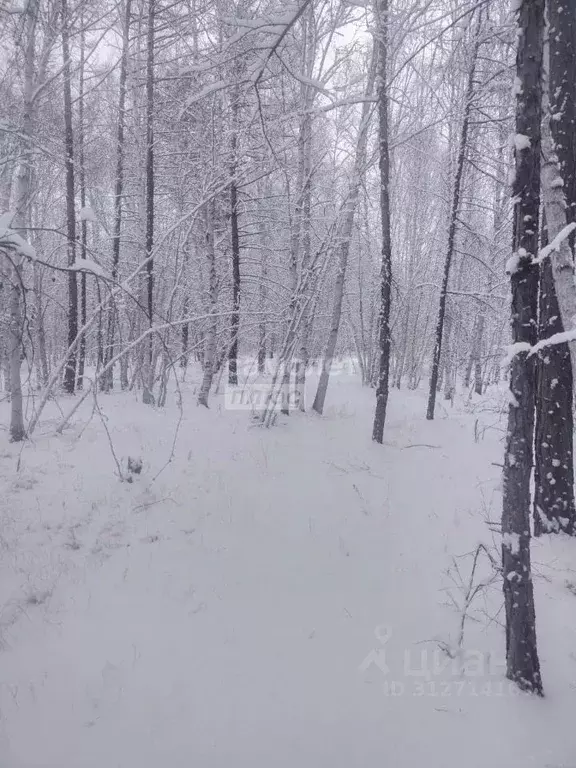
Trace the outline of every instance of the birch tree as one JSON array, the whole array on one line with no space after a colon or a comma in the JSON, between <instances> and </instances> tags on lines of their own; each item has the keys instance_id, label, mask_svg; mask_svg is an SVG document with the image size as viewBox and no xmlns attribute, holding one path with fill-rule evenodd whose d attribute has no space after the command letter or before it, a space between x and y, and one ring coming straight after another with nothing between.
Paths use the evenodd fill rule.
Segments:
<instances>
[{"instance_id":1,"label":"birch tree","mask_svg":"<svg viewBox=\"0 0 576 768\"><path fill-rule=\"evenodd\" d=\"M536 404L534 529L535 535L551 532L575 533L576 509L574 494L573 430L573 381L569 346L565 343L545 347L538 355ZM549 111L544 114L545 134L550 130L558 162L557 184L561 179L566 204L565 225L571 225L576 217L575 97L573 84L576 77L576 2L549 0L547 7L548 23L548 40L545 46ZM539 322L538 337L542 340L564 332L556 291L551 260L546 258L540 263ZM544 220L542 246L548 245L548 231ZM575 239L572 234L567 242L572 254Z\"/></svg>"},{"instance_id":2,"label":"birch tree","mask_svg":"<svg viewBox=\"0 0 576 768\"><path fill-rule=\"evenodd\" d=\"M20 160L15 179L14 208L15 214L10 223L14 230L25 239L29 224L30 208L32 192L33 142L35 102L34 98L36 29L39 8L38 0L30 0L26 6L24 14L23 41L24 73L21 129L22 145ZM23 271L22 256L14 251L11 258L10 298L9 351L11 414L10 421L10 440L19 441L24 440L25 434L21 373L24 321L22 309L23 287Z\"/></svg>"}]
</instances>

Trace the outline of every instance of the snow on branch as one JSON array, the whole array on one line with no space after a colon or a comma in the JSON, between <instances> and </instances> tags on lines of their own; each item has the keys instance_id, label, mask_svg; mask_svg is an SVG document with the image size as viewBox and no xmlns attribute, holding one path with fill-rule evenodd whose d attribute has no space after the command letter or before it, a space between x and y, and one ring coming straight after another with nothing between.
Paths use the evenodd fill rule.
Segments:
<instances>
[{"instance_id":1,"label":"snow on branch","mask_svg":"<svg viewBox=\"0 0 576 768\"><path fill-rule=\"evenodd\" d=\"M15 231L11 229L11 225L15 215L16 214L9 212L0 215L0 248L4 248L14 250L27 258L34 259L36 255L34 247L23 238Z\"/></svg>"},{"instance_id":2,"label":"snow on branch","mask_svg":"<svg viewBox=\"0 0 576 768\"><path fill-rule=\"evenodd\" d=\"M531 356L548 347L576 341L576 328L572 328L571 330L560 332L539 341L535 345L531 345L527 342L519 342L509 345L505 349L505 354L503 358L503 364L508 365L516 355L527 351L527 356Z\"/></svg>"},{"instance_id":3,"label":"snow on branch","mask_svg":"<svg viewBox=\"0 0 576 768\"><path fill-rule=\"evenodd\" d=\"M80 221L84 221L92 223L97 223L97 218L95 212L90 206L86 206L81 209L79 213L79 217Z\"/></svg>"},{"instance_id":4,"label":"snow on branch","mask_svg":"<svg viewBox=\"0 0 576 768\"><path fill-rule=\"evenodd\" d=\"M83 259L77 259L74 264L70 268L71 270L81 272L85 271L93 274L99 277L108 278L102 267L93 260L87 259L81 258Z\"/></svg>"},{"instance_id":5,"label":"snow on branch","mask_svg":"<svg viewBox=\"0 0 576 768\"><path fill-rule=\"evenodd\" d=\"M573 222L565 226L548 245L541 249L538 255L534 260L533 263L540 263L550 256L552 253L557 252L562 244L576 228L576 223Z\"/></svg>"},{"instance_id":6,"label":"snow on branch","mask_svg":"<svg viewBox=\"0 0 576 768\"><path fill-rule=\"evenodd\" d=\"M519 354L523 352L531 353L532 347L528 342L517 342L507 346L505 349L505 354L503 360L504 365L509 365L514 357Z\"/></svg>"}]
</instances>

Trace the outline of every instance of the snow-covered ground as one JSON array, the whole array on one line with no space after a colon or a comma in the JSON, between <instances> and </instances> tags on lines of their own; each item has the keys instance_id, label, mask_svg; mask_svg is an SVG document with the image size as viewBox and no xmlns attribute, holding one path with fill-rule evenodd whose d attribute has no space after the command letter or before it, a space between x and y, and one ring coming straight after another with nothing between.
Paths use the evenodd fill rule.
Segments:
<instances>
[{"instance_id":1,"label":"snow-covered ground","mask_svg":"<svg viewBox=\"0 0 576 768\"><path fill-rule=\"evenodd\" d=\"M193 383L182 385L183 409L175 445L175 427L181 416L172 393L164 410L142 406L131 393L98 398L117 460L142 457L144 469L131 482L120 482L102 419L87 402L63 436L53 436L60 411L72 405L65 397L50 406L32 441L21 447L8 444L5 432L0 453L2 519L0 573L0 767L7 768L338 768L381 766L388 768L574 768L576 764L576 545L559 536L533 543L538 629L546 699L521 696L504 680L501 592L488 555L499 560L499 518L504 392L446 410L441 401L436 422L426 422L424 392L392 391L384 447L370 443L374 394L349 375L332 380L325 416L295 414L268 431L254 425L248 412L225 409L223 396L214 399L210 410L195 407ZM478 583L483 583L470 607L460 648L461 605ZM486 546L470 583L473 555L480 541ZM7 424L6 404L0 407L1 422Z\"/></svg>"}]
</instances>

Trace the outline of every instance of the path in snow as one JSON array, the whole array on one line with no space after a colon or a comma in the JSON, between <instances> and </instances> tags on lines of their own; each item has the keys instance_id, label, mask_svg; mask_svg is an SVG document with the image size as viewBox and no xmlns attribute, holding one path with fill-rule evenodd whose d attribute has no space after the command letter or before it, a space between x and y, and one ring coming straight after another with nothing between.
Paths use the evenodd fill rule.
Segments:
<instances>
[{"instance_id":1,"label":"path in snow","mask_svg":"<svg viewBox=\"0 0 576 768\"><path fill-rule=\"evenodd\" d=\"M574 597L564 586L566 562L575 562L573 543L558 539L536 545L535 559L542 576L538 586L539 629L548 699L540 701L514 696L501 677L502 631L497 625L468 625L466 648L492 654L492 673L461 679L437 648L457 638L459 616L446 605L452 556L470 552L480 540L493 543L485 518L499 519L500 432L494 412L480 418L493 426L478 443L474 439L474 416L454 412L432 423L425 421L423 396L393 391L384 447L369 443L374 393L342 378L330 386L331 404L324 419L297 414L270 431L250 426L246 412L196 409L189 391L173 462L150 484L171 451L176 411L154 411L121 394L101 399L118 455L143 455L144 472L133 484L117 482L104 431L97 420L60 438L41 436L23 451L21 472L15 477L13 445L0 456L4 483L3 561L0 568L1 626L4 645L0 658L0 765L4 768L189 768L192 764L206 768L309 768L383 765L393 768L535 767L576 765L576 741L571 724L576 676ZM359 669L369 652L385 648L388 675L375 665ZM479 607L495 613L501 600L497 584ZM423 664L430 677L414 674Z\"/></svg>"}]
</instances>

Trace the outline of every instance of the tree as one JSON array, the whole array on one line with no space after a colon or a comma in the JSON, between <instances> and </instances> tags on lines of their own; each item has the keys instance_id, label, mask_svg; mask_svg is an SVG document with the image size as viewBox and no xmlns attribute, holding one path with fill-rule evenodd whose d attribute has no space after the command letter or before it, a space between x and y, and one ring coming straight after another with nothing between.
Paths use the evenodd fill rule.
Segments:
<instances>
[{"instance_id":1,"label":"tree","mask_svg":"<svg viewBox=\"0 0 576 768\"><path fill-rule=\"evenodd\" d=\"M14 206L15 214L11 222L12 227L21 237L25 237L29 221L32 190L32 152L34 106L36 29L38 14L38 0L32 0L27 5L25 11L23 36L24 74L21 134L23 141L21 156L15 179ZM21 362L23 347L24 320L22 311L23 275L21 254L14 252L12 258L10 288L9 355L11 412L10 423L10 441L20 441L24 439L25 432L21 374Z\"/></svg>"},{"instance_id":2,"label":"tree","mask_svg":"<svg viewBox=\"0 0 576 768\"><path fill-rule=\"evenodd\" d=\"M536 621L530 557L530 485L533 454L535 392L534 381L535 357L529 353L536 340L538 268L535 262L538 251L540 191L540 173L544 0L522 0L518 12L519 31L516 70L517 77L516 114L513 243L513 255L508 265L512 296L511 326L513 343L517 346L510 368L510 399L503 474L502 545L503 583L505 606L507 677L517 683L520 688L542 695L543 691L536 639Z\"/></svg>"},{"instance_id":3,"label":"tree","mask_svg":"<svg viewBox=\"0 0 576 768\"><path fill-rule=\"evenodd\" d=\"M346 199L342 207L342 218L337 239L338 253L338 261L330 329L323 357L320 378L313 406L314 411L322 414L328 387L331 366L334 358L340 325L348 259L354 227L355 215L362 181L365 171L369 128L372 111L371 99L374 85L376 62L375 45L370 64L364 102L362 106L361 117L356 144L356 149L353 168Z\"/></svg>"},{"instance_id":4,"label":"tree","mask_svg":"<svg viewBox=\"0 0 576 768\"><path fill-rule=\"evenodd\" d=\"M79 190L81 213L80 255L83 260L87 258L87 230L86 197L85 142L84 108L85 92L85 35L84 16L82 8L80 19L81 26L80 33L80 62L78 103L79 107L78 121L79 125L78 132L78 140ZM86 336L82 333L80 341L78 357L78 367L76 385L77 389L82 390L86 355ZM82 271L81 275L80 306L80 327L85 326L87 319L87 278L86 271Z\"/></svg>"},{"instance_id":5,"label":"tree","mask_svg":"<svg viewBox=\"0 0 576 768\"><path fill-rule=\"evenodd\" d=\"M376 405L373 425L372 438L376 443L382 443L388 400L391 338L390 333L390 320L392 289L392 247L390 217L390 171L388 109L388 70L387 66L389 9L388 0L376 0L375 7L376 25L375 38L378 66L377 84L378 134L380 188L381 248L380 301L378 321L378 371L376 393Z\"/></svg>"},{"instance_id":6,"label":"tree","mask_svg":"<svg viewBox=\"0 0 576 768\"><path fill-rule=\"evenodd\" d=\"M239 217L237 173L238 165L238 138L239 100L239 88L235 86L233 92L231 108L232 120L231 137L230 204L231 245L232 263L232 303L233 309L231 317L231 339L228 358L229 374L229 384L234 385L238 384L237 365L240 321L240 253Z\"/></svg>"},{"instance_id":7,"label":"tree","mask_svg":"<svg viewBox=\"0 0 576 768\"><path fill-rule=\"evenodd\" d=\"M463 113L454 180L448 232L447 248L443 272L431 370L427 411L426 419L430 420L434 419L436 397L438 386L446 312L446 307L451 266L453 260L458 222L463 174L465 166L471 115L473 104L475 85L475 76L479 49L481 41L482 19L482 12L480 11L467 78L466 90L464 100Z\"/></svg>"},{"instance_id":8,"label":"tree","mask_svg":"<svg viewBox=\"0 0 576 768\"><path fill-rule=\"evenodd\" d=\"M71 84L71 68L69 34L70 19L67 0L61 0L61 7L63 71L64 84L63 88L64 100L66 196L67 248L69 269L68 274L68 347L72 346L78 334L78 297L77 274L74 268L76 257L76 230L74 141ZM75 348L69 354L64 376L64 389L69 395L75 392L77 355Z\"/></svg>"},{"instance_id":9,"label":"tree","mask_svg":"<svg viewBox=\"0 0 576 768\"><path fill-rule=\"evenodd\" d=\"M575 533L576 509L574 494L573 431L573 384L570 352L567 344L555 344L545 348L538 354L536 404L534 529L535 535L551 532ZM566 203L565 223L570 224L576 220L576 134L575 130L576 110L573 84L576 78L576 2L549 0L547 9L549 26L548 45L548 88L549 114L544 114L544 120L549 121ZM541 261L538 324L538 336L541 341L564 331L557 299L551 260L547 258ZM549 243L546 225L542 229L544 247ZM573 252L574 239L572 235L568 241Z\"/></svg>"},{"instance_id":10,"label":"tree","mask_svg":"<svg viewBox=\"0 0 576 768\"><path fill-rule=\"evenodd\" d=\"M148 0L146 52L146 118L145 195L145 218L146 222L145 243L145 262L146 272L145 277L147 318L150 328L153 324L154 300L154 227L155 193L154 134L155 44L155 6L156 0ZM155 402L153 393L154 373L153 342L153 334L149 335L146 346L143 374L143 402L152 406Z\"/></svg>"},{"instance_id":11,"label":"tree","mask_svg":"<svg viewBox=\"0 0 576 768\"><path fill-rule=\"evenodd\" d=\"M114 209L112 243L112 264L111 275L113 280L117 280L119 271L123 212L123 202L125 179L125 142L127 78L132 0L125 0L122 30L122 46L118 90L118 108L116 134L116 163L114 185ZM113 307L109 313L104 361L107 365L114 355L116 329L114 312ZM109 374L102 379L102 389L109 390L113 388L113 368L110 368ZM123 381L120 385L125 389Z\"/></svg>"}]
</instances>

